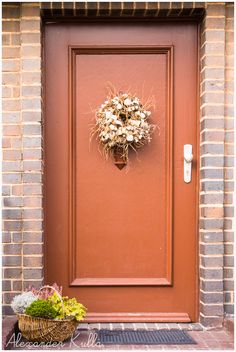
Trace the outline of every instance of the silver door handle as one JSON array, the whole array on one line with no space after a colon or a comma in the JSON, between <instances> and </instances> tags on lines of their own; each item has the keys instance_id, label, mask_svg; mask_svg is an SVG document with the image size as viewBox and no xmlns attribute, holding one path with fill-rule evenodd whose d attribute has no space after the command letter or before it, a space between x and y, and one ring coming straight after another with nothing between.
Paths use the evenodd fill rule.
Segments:
<instances>
[{"instance_id":1,"label":"silver door handle","mask_svg":"<svg viewBox=\"0 0 236 352\"><path fill-rule=\"evenodd\" d=\"M192 152L192 145L190 144L185 144L184 147L184 181L185 183L189 183L191 182L192 166L193 155Z\"/></svg>"}]
</instances>

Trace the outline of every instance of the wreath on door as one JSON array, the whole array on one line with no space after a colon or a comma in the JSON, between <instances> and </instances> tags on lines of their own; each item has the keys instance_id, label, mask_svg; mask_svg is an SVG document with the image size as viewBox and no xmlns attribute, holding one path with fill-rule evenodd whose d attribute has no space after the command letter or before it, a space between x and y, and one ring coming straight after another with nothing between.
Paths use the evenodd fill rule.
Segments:
<instances>
[{"instance_id":1,"label":"wreath on door","mask_svg":"<svg viewBox=\"0 0 236 352\"><path fill-rule=\"evenodd\" d=\"M151 141L156 125L150 123L149 121L151 114L150 108L153 106L152 99L149 99L144 105L137 96L127 93L120 92L118 93L110 93L105 101L96 111L96 122L92 129L92 136L96 134L99 141L102 146L103 153L105 157L112 156L118 168L122 169L128 162L130 149L136 151Z\"/></svg>"}]
</instances>

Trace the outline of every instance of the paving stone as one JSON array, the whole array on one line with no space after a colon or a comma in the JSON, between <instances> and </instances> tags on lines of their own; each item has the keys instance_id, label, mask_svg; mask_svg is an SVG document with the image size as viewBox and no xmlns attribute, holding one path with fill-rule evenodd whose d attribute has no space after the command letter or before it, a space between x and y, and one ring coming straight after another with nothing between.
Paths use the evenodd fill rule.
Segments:
<instances>
[{"instance_id":1,"label":"paving stone","mask_svg":"<svg viewBox=\"0 0 236 352\"><path fill-rule=\"evenodd\" d=\"M87 323L79 323L78 327L76 328L79 329L89 329L89 324Z\"/></svg>"},{"instance_id":2,"label":"paving stone","mask_svg":"<svg viewBox=\"0 0 236 352\"><path fill-rule=\"evenodd\" d=\"M177 323L168 323L167 325L168 329L179 329L179 327Z\"/></svg>"},{"instance_id":3,"label":"paving stone","mask_svg":"<svg viewBox=\"0 0 236 352\"><path fill-rule=\"evenodd\" d=\"M186 330L191 330L192 329L190 324L186 323L180 323L177 325L181 328L179 329Z\"/></svg>"},{"instance_id":4,"label":"paving stone","mask_svg":"<svg viewBox=\"0 0 236 352\"><path fill-rule=\"evenodd\" d=\"M129 329L133 329L133 324L128 324L124 323L126 324L120 323L112 323L111 325L111 329L114 330L120 330Z\"/></svg>"},{"instance_id":5,"label":"paving stone","mask_svg":"<svg viewBox=\"0 0 236 352\"><path fill-rule=\"evenodd\" d=\"M99 325L99 329L106 329L111 330L112 329L112 325L114 324L108 323L100 323Z\"/></svg>"},{"instance_id":6,"label":"paving stone","mask_svg":"<svg viewBox=\"0 0 236 352\"><path fill-rule=\"evenodd\" d=\"M157 324L153 323L145 323L145 326L147 330L152 330L156 329L156 326L155 325Z\"/></svg>"},{"instance_id":7,"label":"paving stone","mask_svg":"<svg viewBox=\"0 0 236 352\"><path fill-rule=\"evenodd\" d=\"M132 324L134 325L134 327L135 330L142 329L146 329L145 324L143 323L136 323Z\"/></svg>"},{"instance_id":8,"label":"paving stone","mask_svg":"<svg viewBox=\"0 0 236 352\"><path fill-rule=\"evenodd\" d=\"M155 325L158 330L163 329L168 329L168 325L165 323L156 323Z\"/></svg>"},{"instance_id":9,"label":"paving stone","mask_svg":"<svg viewBox=\"0 0 236 352\"><path fill-rule=\"evenodd\" d=\"M191 324L191 329L195 331L199 331L204 330L204 327L199 323L193 323L195 324Z\"/></svg>"},{"instance_id":10,"label":"paving stone","mask_svg":"<svg viewBox=\"0 0 236 352\"><path fill-rule=\"evenodd\" d=\"M103 324L95 323L90 323L88 324L89 328L88 326L89 330L96 329L100 329L100 325L101 325Z\"/></svg>"}]
</instances>

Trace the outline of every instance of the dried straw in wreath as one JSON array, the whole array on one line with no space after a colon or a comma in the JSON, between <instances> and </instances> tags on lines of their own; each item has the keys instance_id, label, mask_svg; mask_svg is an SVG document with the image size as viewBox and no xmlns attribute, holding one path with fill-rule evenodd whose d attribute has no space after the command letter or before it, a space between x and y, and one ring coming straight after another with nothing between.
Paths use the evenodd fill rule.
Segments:
<instances>
[{"instance_id":1,"label":"dried straw in wreath","mask_svg":"<svg viewBox=\"0 0 236 352\"><path fill-rule=\"evenodd\" d=\"M138 97L129 93L121 93L123 92L116 93L111 91L107 99L96 112L96 124L92 127L91 137L96 134L103 149L103 153L107 159L110 154L116 162L119 159L123 161L123 165L127 164L128 161L129 147L135 151L147 143L151 142L151 136L156 126L148 122L148 118L150 117L151 113L148 109L153 106L151 99L150 99L143 105Z\"/></svg>"}]
</instances>

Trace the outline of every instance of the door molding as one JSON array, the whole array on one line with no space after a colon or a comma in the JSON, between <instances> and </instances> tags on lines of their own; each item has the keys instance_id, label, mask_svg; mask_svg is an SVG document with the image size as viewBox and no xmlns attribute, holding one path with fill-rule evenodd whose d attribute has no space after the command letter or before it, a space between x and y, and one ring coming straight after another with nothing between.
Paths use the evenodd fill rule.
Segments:
<instances>
[{"instance_id":1,"label":"door molding","mask_svg":"<svg viewBox=\"0 0 236 352\"><path fill-rule=\"evenodd\" d=\"M130 46L124 45L111 46L111 45L104 46L96 45L73 45L68 47L69 75L69 169L69 202L68 206L69 216L69 227L68 231L69 235L69 286L164 286L171 286L173 281L173 272L172 268L173 264L173 170L173 70L173 63L174 49L172 45L167 46L149 45ZM166 234L167 245L166 246L166 276L158 278L81 278L76 271L76 264L77 260L76 255L76 196L76 138L75 130L76 116L75 100L76 84L76 55L119 55L121 54L129 55L136 54L150 54L157 55L164 54L166 57L166 78L167 86L166 90L167 98L167 109L166 113L167 119L166 132L166 170L167 178L166 195L167 199Z\"/></svg>"},{"instance_id":2,"label":"door molding","mask_svg":"<svg viewBox=\"0 0 236 352\"><path fill-rule=\"evenodd\" d=\"M84 321L89 323L96 322L109 322L113 323L118 322L116 323L123 322L150 322L177 322L175 323L182 322L180 323L192 322L188 314L183 312L184 313L173 313L175 312L167 313L114 313L90 313L88 312Z\"/></svg>"}]
</instances>

